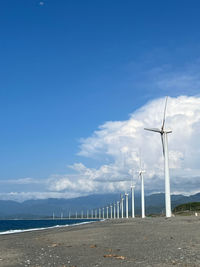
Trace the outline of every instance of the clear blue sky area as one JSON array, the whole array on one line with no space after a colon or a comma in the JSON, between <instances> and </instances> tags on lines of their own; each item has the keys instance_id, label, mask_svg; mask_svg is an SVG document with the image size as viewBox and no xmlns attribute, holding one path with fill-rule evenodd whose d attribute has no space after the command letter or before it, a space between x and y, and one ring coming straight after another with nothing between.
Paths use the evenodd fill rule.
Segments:
<instances>
[{"instance_id":1,"label":"clear blue sky area","mask_svg":"<svg viewBox=\"0 0 200 267\"><path fill-rule=\"evenodd\" d=\"M0 2L0 163L0 179L13 179L27 177L46 178L52 174L65 172L67 165L80 161L80 157L76 155L79 150L79 139L89 137L100 125L109 120L124 120L128 118L129 114L152 99L167 95L176 96L181 94L194 95L200 93L196 86L189 88L185 87L161 86L155 82L158 74L164 77L170 74L184 72L199 61L200 35L200 1L171 0L167 1L101 0L47 0L43 1L29 0L7 0Z\"/></svg>"}]
</instances>

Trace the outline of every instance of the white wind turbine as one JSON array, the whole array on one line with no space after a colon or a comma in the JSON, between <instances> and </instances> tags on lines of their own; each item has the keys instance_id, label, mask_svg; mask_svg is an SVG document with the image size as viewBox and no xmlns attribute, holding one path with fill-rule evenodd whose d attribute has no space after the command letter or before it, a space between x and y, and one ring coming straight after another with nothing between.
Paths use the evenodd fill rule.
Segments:
<instances>
[{"instance_id":1,"label":"white wind turbine","mask_svg":"<svg viewBox=\"0 0 200 267\"><path fill-rule=\"evenodd\" d=\"M93 219L94 218L93 213L93 208L91 211L91 218Z\"/></svg>"},{"instance_id":2,"label":"white wind turbine","mask_svg":"<svg viewBox=\"0 0 200 267\"><path fill-rule=\"evenodd\" d=\"M128 218L128 193L125 193L126 205L126 218Z\"/></svg>"},{"instance_id":3,"label":"white wind turbine","mask_svg":"<svg viewBox=\"0 0 200 267\"><path fill-rule=\"evenodd\" d=\"M132 206L132 218L135 218L135 206L134 195L134 191L135 185L133 183L133 179L131 179L131 192Z\"/></svg>"},{"instance_id":4,"label":"white wind turbine","mask_svg":"<svg viewBox=\"0 0 200 267\"><path fill-rule=\"evenodd\" d=\"M108 220L109 218L109 207L107 205L106 209L107 213L106 215L108 216L106 216Z\"/></svg>"},{"instance_id":5,"label":"white wind turbine","mask_svg":"<svg viewBox=\"0 0 200 267\"><path fill-rule=\"evenodd\" d=\"M120 202L118 200L117 202L117 217L119 220L119 206Z\"/></svg>"},{"instance_id":6,"label":"white wind turbine","mask_svg":"<svg viewBox=\"0 0 200 267\"><path fill-rule=\"evenodd\" d=\"M101 219L101 208L99 208L99 219Z\"/></svg>"},{"instance_id":7,"label":"white wind turbine","mask_svg":"<svg viewBox=\"0 0 200 267\"><path fill-rule=\"evenodd\" d=\"M113 215L114 219L116 219L116 204L114 202L113 206L114 214L113 213L114 217Z\"/></svg>"},{"instance_id":8,"label":"white wind turbine","mask_svg":"<svg viewBox=\"0 0 200 267\"><path fill-rule=\"evenodd\" d=\"M144 190L144 182L143 173L145 173L145 170L142 169L141 159L141 155L140 157L140 168L138 172L139 173L139 177L141 181L141 204L142 218L145 218L145 205Z\"/></svg>"},{"instance_id":9,"label":"white wind turbine","mask_svg":"<svg viewBox=\"0 0 200 267\"><path fill-rule=\"evenodd\" d=\"M125 205L123 203L124 199L122 194L121 197L120 201L121 213L121 218L125 217L124 216L123 206Z\"/></svg>"},{"instance_id":10,"label":"white wind turbine","mask_svg":"<svg viewBox=\"0 0 200 267\"><path fill-rule=\"evenodd\" d=\"M110 206L110 217L112 220L113 210L112 208L113 208L111 203Z\"/></svg>"},{"instance_id":11,"label":"white wind turbine","mask_svg":"<svg viewBox=\"0 0 200 267\"><path fill-rule=\"evenodd\" d=\"M161 129L155 128L143 128L146 130L156 132L161 134L161 138L163 151L164 161L165 182L165 203L166 213L166 217L171 217L171 204L170 189L170 185L169 166L169 162L168 157L169 159L168 151L168 147L167 134L172 133L172 131L170 130L166 130L164 129L165 123L166 110L167 104L167 99L169 98L166 98L163 120L162 124Z\"/></svg>"}]
</instances>

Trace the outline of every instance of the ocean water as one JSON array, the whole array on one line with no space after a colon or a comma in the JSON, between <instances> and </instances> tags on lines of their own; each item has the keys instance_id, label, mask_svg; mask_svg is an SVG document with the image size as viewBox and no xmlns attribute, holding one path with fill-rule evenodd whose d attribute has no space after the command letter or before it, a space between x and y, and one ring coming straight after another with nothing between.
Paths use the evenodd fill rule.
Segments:
<instances>
[{"instance_id":1,"label":"ocean water","mask_svg":"<svg viewBox=\"0 0 200 267\"><path fill-rule=\"evenodd\" d=\"M47 219L45 220L0 220L0 235L5 234L9 234L22 232L29 231L39 230L51 228L67 226L84 224L93 222L98 220L90 219L53 219Z\"/></svg>"}]
</instances>

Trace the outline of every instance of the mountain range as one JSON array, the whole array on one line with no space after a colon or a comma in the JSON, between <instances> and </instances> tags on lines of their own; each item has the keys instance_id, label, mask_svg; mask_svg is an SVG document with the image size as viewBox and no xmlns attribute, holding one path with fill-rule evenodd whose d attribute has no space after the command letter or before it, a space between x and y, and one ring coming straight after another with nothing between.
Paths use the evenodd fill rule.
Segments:
<instances>
[{"instance_id":1,"label":"mountain range","mask_svg":"<svg viewBox=\"0 0 200 267\"><path fill-rule=\"evenodd\" d=\"M21 203L15 201L7 200L0 200L0 219L4 219L25 218L29 219L32 218L42 218L51 217L54 212L55 217L60 217L62 212L64 217L69 217L69 210L72 216L77 211L79 215L83 209L85 217L86 215L86 211L89 210L107 206L111 203L115 202L120 199L120 194L100 194L98 195L92 195L69 199L53 199L55 198L32 200L28 200ZM156 194L152 194L145 197L145 202L146 214L159 214L164 213L165 209L165 197L164 193L160 193ZM172 209L178 205L183 204L189 202L196 202L200 201L200 193L191 196L177 195L171 195ZM141 205L140 195L136 193L135 198L135 211L136 215L140 215ZM131 209L131 200L129 197L129 212Z\"/></svg>"}]
</instances>

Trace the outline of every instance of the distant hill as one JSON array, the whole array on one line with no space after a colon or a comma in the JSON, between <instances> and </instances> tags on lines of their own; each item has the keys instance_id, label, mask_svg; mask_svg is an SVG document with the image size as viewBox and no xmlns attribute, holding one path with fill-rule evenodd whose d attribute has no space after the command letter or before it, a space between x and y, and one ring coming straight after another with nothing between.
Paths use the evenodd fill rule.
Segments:
<instances>
[{"instance_id":1,"label":"distant hill","mask_svg":"<svg viewBox=\"0 0 200 267\"><path fill-rule=\"evenodd\" d=\"M200 212L200 202L190 202L188 203L183 204L176 206L173 210L173 212L178 212L193 211Z\"/></svg>"},{"instance_id":2,"label":"distant hill","mask_svg":"<svg viewBox=\"0 0 200 267\"><path fill-rule=\"evenodd\" d=\"M80 214L82 209L85 215L87 209L89 210L101 207L104 207L120 199L120 194L103 194L101 195L92 195L70 199L53 199L53 198L41 200L42 199L34 200L30 200L20 203L13 201L6 201L0 200L0 219L15 218L33 218L50 217L53 213L59 218L62 212L65 218L69 215L69 210L74 215L76 211ZM145 197L146 214L159 214L165 212L165 202L164 193L154 194ZM191 196L175 195L171 195L172 205L172 209L181 204L184 204L190 202L200 202L200 193ZM141 211L141 202L140 195L136 193L135 200L135 210L136 214L140 215ZM129 199L129 209L131 212L131 199Z\"/></svg>"}]
</instances>

